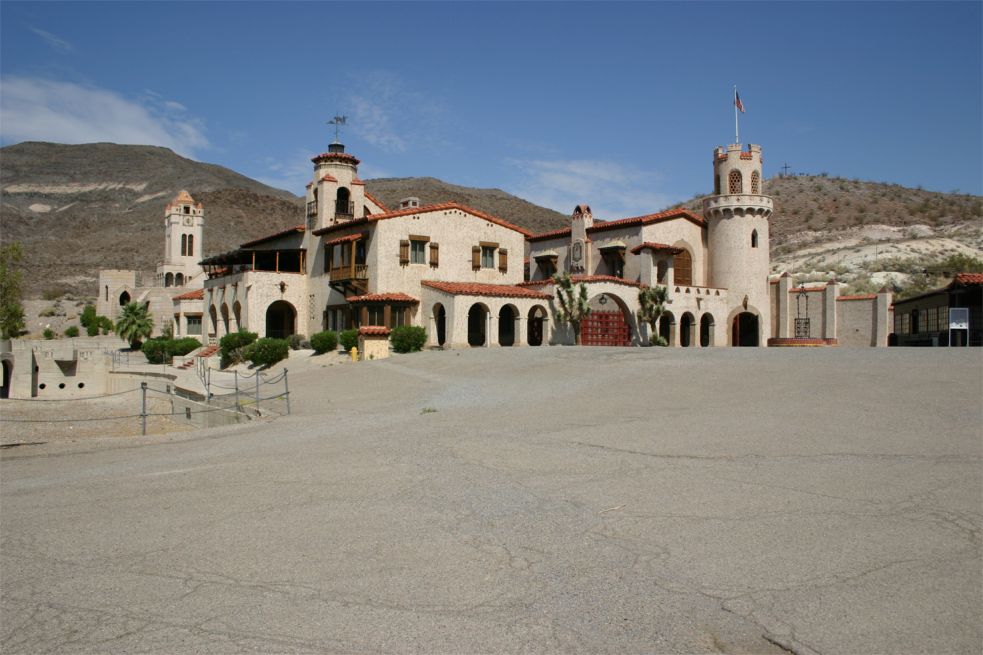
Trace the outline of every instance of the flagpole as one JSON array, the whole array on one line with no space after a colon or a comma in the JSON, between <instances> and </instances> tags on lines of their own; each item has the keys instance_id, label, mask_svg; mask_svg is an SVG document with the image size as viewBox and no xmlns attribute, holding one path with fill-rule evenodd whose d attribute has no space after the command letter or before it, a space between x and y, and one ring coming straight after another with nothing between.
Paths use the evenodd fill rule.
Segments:
<instances>
[{"instance_id":1,"label":"flagpole","mask_svg":"<svg viewBox=\"0 0 983 655\"><path fill-rule=\"evenodd\" d=\"M734 100L733 100L735 120L735 143L738 144L740 143L739 134L738 113L737 98L737 88L735 84L734 89Z\"/></svg>"}]
</instances>

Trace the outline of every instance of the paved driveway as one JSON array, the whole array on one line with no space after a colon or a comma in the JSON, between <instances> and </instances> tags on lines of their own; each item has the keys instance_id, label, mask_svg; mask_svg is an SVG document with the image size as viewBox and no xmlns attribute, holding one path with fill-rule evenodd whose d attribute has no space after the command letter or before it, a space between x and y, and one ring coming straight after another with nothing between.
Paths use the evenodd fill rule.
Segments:
<instances>
[{"instance_id":1,"label":"paved driveway","mask_svg":"<svg viewBox=\"0 0 983 655\"><path fill-rule=\"evenodd\" d=\"M339 652L980 653L981 643L983 489L980 350L526 349L423 353L349 366L318 366L290 375L295 415L269 422L163 437L24 447L5 452L0 467L0 545L2 585L0 648L4 653L143 652L171 653Z\"/></svg>"}]
</instances>

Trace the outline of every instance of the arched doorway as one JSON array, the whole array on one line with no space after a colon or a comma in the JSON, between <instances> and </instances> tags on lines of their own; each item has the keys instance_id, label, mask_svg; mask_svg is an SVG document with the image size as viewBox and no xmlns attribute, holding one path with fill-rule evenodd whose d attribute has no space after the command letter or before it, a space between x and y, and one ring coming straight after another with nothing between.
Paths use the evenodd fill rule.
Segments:
<instances>
[{"instance_id":1,"label":"arched doorway","mask_svg":"<svg viewBox=\"0 0 983 655\"><path fill-rule=\"evenodd\" d=\"M683 347L690 347L694 345L693 333L693 329L695 322L694 316L691 313L687 312L682 315L680 322L680 345Z\"/></svg>"},{"instance_id":2,"label":"arched doorway","mask_svg":"<svg viewBox=\"0 0 983 655\"><path fill-rule=\"evenodd\" d=\"M214 305L209 306L209 329L208 331L210 336L216 336L218 328L218 322L217 311Z\"/></svg>"},{"instance_id":3,"label":"arched doorway","mask_svg":"<svg viewBox=\"0 0 983 655\"><path fill-rule=\"evenodd\" d=\"M515 342L515 326L518 313L516 309L510 305L506 305L501 308L498 319L498 342L500 346L513 346Z\"/></svg>"},{"instance_id":4,"label":"arched doorway","mask_svg":"<svg viewBox=\"0 0 983 655\"><path fill-rule=\"evenodd\" d=\"M179 272L175 274L174 281L175 286L180 287L184 286L184 278L183 274Z\"/></svg>"},{"instance_id":5,"label":"arched doorway","mask_svg":"<svg viewBox=\"0 0 983 655\"><path fill-rule=\"evenodd\" d=\"M131 299L130 295L127 291L123 291L119 297L119 305L124 306L130 303Z\"/></svg>"},{"instance_id":6,"label":"arched doorway","mask_svg":"<svg viewBox=\"0 0 983 655\"><path fill-rule=\"evenodd\" d=\"M169 287L174 286L174 278L173 273L169 272L165 274L164 286Z\"/></svg>"},{"instance_id":7,"label":"arched doorway","mask_svg":"<svg viewBox=\"0 0 983 655\"><path fill-rule=\"evenodd\" d=\"M446 341L446 311L442 304L436 304L433 308L433 315L435 326L437 344L440 346L444 345Z\"/></svg>"},{"instance_id":8,"label":"arched doorway","mask_svg":"<svg viewBox=\"0 0 983 655\"><path fill-rule=\"evenodd\" d=\"M620 299L611 294L603 293L590 300L591 313L581 324L581 344L587 346L631 346L631 328L627 319L627 308Z\"/></svg>"},{"instance_id":9,"label":"arched doorway","mask_svg":"<svg viewBox=\"0 0 983 655\"><path fill-rule=\"evenodd\" d=\"M476 303L469 309L468 316L468 344L471 346L482 346L486 344L486 335L488 311L486 307L480 303Z\"/></svg>"},{"instance_id":10,"label":"arched doorway","mask_svg":"<svg viewBox=\"0 0 983 655\"><path fill-rule=\"evenodd\" d=\"M223 304L221 310L221 314L224 331L225 335L230 332L230 316L229 309L227 304Z\"/></svg>"},{"instance_id":11,"label":"arched doorway","mask_svg":"<svg viewBox=\"0 0 983 655\"><path fill-rule=\"evenodd\" d=\"M537 305L530 310L528 316L527 341L528 345L533 346L541 346L543 342L544 336L545 321L547 314L545 309L541 306Z\"/></svg>"},{"instance_id":12,"label":"arched doorway","mask_svg":"<svg viewBox=\"0 0 983 655\"><path fill-rule=\"evenodd\" d=\"M671 312L665 311L659 319L659 326L658 328L659 336L663 338L669 346L674 346L675 317Z\"/></svg>"},{"instance_id":13,"label":"arched doorway","mask_svg":"<svg viewBox=\"0 0 983 655\"><path fill-rule=\"evenodd\" d=\"M700 324L700 347L708 347L712 345L713 341L715 323L712 314L706 313L701 317Z\"/></svg>"},{"instance_id":14,"label":"arched doorway","mask_svg":"<svg viewBox=\"0 0 983 655\"><path fill-rule=\"evenodd\" d=\"M9 398L12 377L13 363L5 358L2 362L2 386L0 386L0 398Z\"/></svg>"},{"instance_id":15,"label":"arched doorway","mask_svg":"<svg viewBox=\"0 0 983 655\"><path fill-rule=\"evenodd\" d=\"M759 345L759 335L758 316L750 312L742 312L733 318L732 329L732 338L731 342L733 346L750 347L755 347Z\"/></svg>"},{"instance_id":16,"label":"arched doorway","mask_svg":"<svg viewBox=\"0 0 983 655\"><path fill-rule=\"evenodd\" d=\"M295 333L295 328L296 310L289 302L281 300L277 300L268 307L266 314L266 336L270 338L275 338L284 339Z\"/></svg>"},{"instance_id":17,"label":"arched doorway","mask_svg":"<svg viewBox=\"0 0 983 655\"><path fill-rule=\"evenodd\" d=\"M241 305L239 301L236 301L233 306L233 315L237 329L242 329L241 310Z\"/></svg>"}]
</instances>

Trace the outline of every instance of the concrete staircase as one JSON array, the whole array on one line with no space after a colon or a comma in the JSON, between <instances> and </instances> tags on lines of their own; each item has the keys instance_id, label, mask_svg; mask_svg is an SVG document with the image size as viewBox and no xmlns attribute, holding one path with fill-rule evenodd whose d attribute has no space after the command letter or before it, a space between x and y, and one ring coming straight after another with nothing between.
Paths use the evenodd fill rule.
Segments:
<instances>
[{"instance_id":1,"label":"concrete staircase","mask_svg":"<svg viewBox=\"0 0 983 655\"><path fill-rule=\"evenodd\" d=\"M183 364L177 367L180 369L191 369L195 364L195 359L200 358L207 358L213 356L220 349L218 345L208 345L199 350L191 359L189 359Z\"/></svg>"}]
</instances>

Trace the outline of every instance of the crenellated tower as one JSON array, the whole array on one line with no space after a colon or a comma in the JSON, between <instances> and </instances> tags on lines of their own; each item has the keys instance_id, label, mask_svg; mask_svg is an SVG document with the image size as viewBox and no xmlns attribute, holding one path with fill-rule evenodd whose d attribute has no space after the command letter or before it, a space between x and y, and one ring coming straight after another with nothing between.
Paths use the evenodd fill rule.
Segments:
<instances>
[{"instance_id":1,"label":"crenellated tower","mask_svg":"<svg viewBox=\"0 0 983 655\"><path fill-rule=\"evenodd\" d=\"M763 194L762 155L760 145L749 144L747 150L743 150L741 144L732 144L725 147L716 147L713 157L714 181L714 194L703 201L703 211L707 224L710 286L729 289L729 296L738 301L744 310L758 315L759 341L762 346L770 335L769 298L769 219L773 211L773 199Z\"/></svg>"},{"instance_id":2,"label":"crenellated tower","mask_svg":"<svg viewBox=\"0 0 983 655\"><path fill-rule=\"evenodd\" d=\"M307 227L309 231L364 217L365 192L364 183L357 177L357 168L360 161L354 156L345 152L345 146L337 141L329 145L328 151L313 158L314 168L313 181L307 186Z\"/></svg>"}]
</instances>

